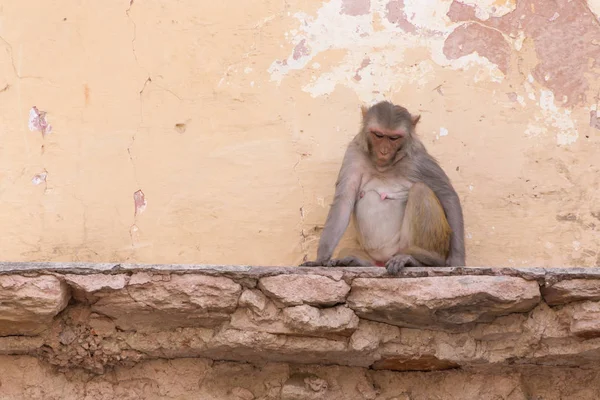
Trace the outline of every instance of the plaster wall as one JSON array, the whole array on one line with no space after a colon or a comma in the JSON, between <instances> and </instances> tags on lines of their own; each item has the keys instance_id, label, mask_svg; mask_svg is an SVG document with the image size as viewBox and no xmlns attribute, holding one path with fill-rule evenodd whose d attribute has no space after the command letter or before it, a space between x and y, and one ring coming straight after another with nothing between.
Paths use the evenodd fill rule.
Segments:
<instances>
[{"instance_id":1,"label":"plaster wall","mask_svg":"<svg viewBox=\"0 0 600 400\"><path fill-rule=\"evenodd\" d=\"M466 218L468 265L596 266L600 252L598 200L600 121L597 116L600 30L598 1L487 1L413 0L249 1L237 2L127 0L77 3L61 0L36 4L7 0L0 5L0 245L5 261L106 261L154 263L295 264L314 255L344 149L358 129L361 105L388 98L422 115L418 133L449 174L462 200ZM356 246L352 228L339 247L344 250Z\"/></svg>"}]
</instances>

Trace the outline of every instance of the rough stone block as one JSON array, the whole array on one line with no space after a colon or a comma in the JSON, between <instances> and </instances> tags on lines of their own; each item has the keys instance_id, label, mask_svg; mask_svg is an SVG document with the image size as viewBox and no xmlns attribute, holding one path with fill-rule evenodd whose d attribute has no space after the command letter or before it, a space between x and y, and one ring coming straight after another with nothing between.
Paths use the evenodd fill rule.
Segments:
<instances>
[{"instance_id":1,"label":"rough stone block","mask_svg":"<svg viewBox=\"0 0 600 400\"><path fill-rule=\"evenodd\" d=\"M290 377L284 384L282 388L281 395L281 400L325 400L328 396L328 385L327 381L313 374L307 373L297 373L290 376Z\"/></svg>"},{"instance_id":2,"label":"rough stone block","mask_svg":"<svg viewBox=\"0 0 600 400\"><path fill-rule=\"evenodd\" d=\"M571 305L569 308L568 313L571 317L570 330L574 335L588 339L593 338L600 337L600 302L586 301L580 303Z\"/></svg>"},{"instance_id":3,"label":"rough stone block","mask_svg":"<svg viewBox=\"0 0 600 400\"><path fill-rule=\"evenodd\" d=\"M255 313L258 314L264 311L269 301L268 298L259 290L254 289L250 290L244 290L241 295L239 299L239 307L245 307L251 310Z\"/></svg>"},{"instance_id":4,"label":"rough stone block","mask_svg":"<svg viewBox=\"0 0 600 400\"><path fill-rule=\"evenodd\" d=\"M26 277L17 275L0 276L0 336L17 335L34 335L46 329L54 317L65 308L69 300L69 290L66 284L54 276L46 275L35 277Z\"/></svg>"},{"instance_id":5,"label":"rough stone block","mask_svg":"<svg viewBox=\"0 0 600 400\"><path fill-rule=\"evenodd\" d=\"M318 275L278 275L260 279L259 284L259 288L269 296L288 306L307 304L312 305L333 305L344 302L351 287L343 281L336 281L330 278Z\"/></svg>"},{"instance_id":6,"label":"rough stone block","mask_svg":"<svg viewBox=\"0 0 600 400\"><path fill-rule=\"evenodd\" d=\"M306 305L290 307L283 310L283 318L285 325L297 333L316 334L328 334L333 333L348 336L352 334L358 327L359 319L352 310L344 306L322 309Z\"/></svg>"},{"instance_id":7,"label":"rough stone block","mask_svg":"<svg viewBox=\"0 0 600 400\"><path fill-rule=\"evenodd\" d=\"M96 294L100 292L108 292L123 289L127 284L129 277L124 274L117 274L113 275L107 274L95 274L85 275L68 274L64 275L65 281L71 288L73 297L80 302L94 303L99 298Z\"/></svg>"},{"instance_id":8,"label":"rough stone block","mask_svg":"<svg viewBox=\"0 0 600 400\"><path fill-rule=\"evenodd\" d=\"M232 312L236 309L241 291L241 286L228 278L186 274L182 275L160 276L155 276L145 273L137 273L132 276L127 286L121 290L102 298L92 305L92 310L97 313L108 316L114 319L117 326L123 330L162 330L171 328L191 326L213 327L229 319Z\"/></svg>"},{"instance_id":9,"label":"rough stone block","mask_svg":"<svg viewBox=\"0 0 600 400\"><path fill-rule=\"evenodd\" d=\"M571 279L557 282L553 285L541 288L541 292L546 303L550 306L564 304L576 301L587 300L591 300L595 301L600 300L600 280L596 279Z\"/></svg>"},{"instance_id":10,"label":"rough stone block","mask_svg":"<svg viewBox=\"0 0 600 400\"><path fill-rule=\"evenodd\" d=\"M526 312L534 308L540 300L540 294L537 282L514 277L490 276L452 276L406 279L380 279L360 278L353 280L352 289L347 301L349 306L356 312L359 317L405 327L453 331L464 331L470 329L477 323L488 322L499 316L519 312Z\"/></svg>"},{"instance_id":11,"label":"rough stone block","mask_svg":"<svg viewBox=\"0 0 600 400\"><path fill-rule=\"evenodd\" d=\"M380 345L400 337L400 328L387 324L365 320L364 319L360 321L356 331L352 335L349 342L349 349L356 351L375 351Z\"/></svg>"}]
</instances>

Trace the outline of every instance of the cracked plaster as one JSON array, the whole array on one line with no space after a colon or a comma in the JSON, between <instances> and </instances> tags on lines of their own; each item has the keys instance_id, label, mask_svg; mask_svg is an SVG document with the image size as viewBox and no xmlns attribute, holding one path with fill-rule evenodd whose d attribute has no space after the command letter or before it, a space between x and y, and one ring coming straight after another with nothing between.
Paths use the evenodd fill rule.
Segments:
<instances>
[{"instance_id":1,"label":"cracked plaster","mask_svg":"<svg viewBox=\"0 0 600 400\"><path fill-rule=\"evenodd\" d=\"M423 115L418 132L453 180L465 209L468 264L520 266L594 266L600 258L597 202L599 133L597 120L599 9L597 2L486 1L334 0L323 2L246 2L233 8L219 2L200 8L193 2L164 3L111 1L77 7L64 1L31 9L18 1L6 1L0 12L0 122L2 126L2 153L0 159L0 220L5 229L0 239L5 259L16 261L84 261L213 263L278 265L298 263L314 256L344 149L359 125L359 105L385 98L398 102ZM54 129L44 137L27 130L28 112L35 104ZM340 243L340 254L351 252L357 246L352 227ZM135 215L134 193L141 189L148 204L143 214ZM23 21L35 29L22 30Z\"/></svg>"}]
</instances>

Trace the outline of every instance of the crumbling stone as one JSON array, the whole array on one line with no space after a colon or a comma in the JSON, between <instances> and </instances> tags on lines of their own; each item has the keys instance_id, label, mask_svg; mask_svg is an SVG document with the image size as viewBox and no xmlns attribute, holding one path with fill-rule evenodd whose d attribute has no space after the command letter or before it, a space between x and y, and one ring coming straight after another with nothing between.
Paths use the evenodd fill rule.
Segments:
<instances>
[{"instance_id":1,"label":"crumbling stone","mask_svg":"<svg viewBox=\"0 0 600 400\"><path fill-rule=\"evenodd\" d=\"M329 306L345 302L346 297L351 287L343 281L336 281L327 277L316 275L278 275L260 279L258 286L264 293L285 305L292 306L306 304L318 306Z\"/></svg>"},{"instance_id":2,"label":"crumbling stone","mask_svg":"<svg viewBox=\"0 0 600 400\"><path fill-rule=\"evenodd\" d=\"M94 303L100 297L95 294L102 293L101 296L112 291L121 290L126 286L129 279L128 275L122 274L113 275L103 274L79 275L73 274L64 274L64 279L71 288L73 297L80 302Z\"/></svg>"},{"instance_id":3,"label":"crumbling stone","mask_svg":"<svg viewBox=\"0 0 600 400\"><path fill-rule=\"evenodd\" d=\"M49 275L45 275L34 277L27 277L19 275L2 275L0 279L0 336L17 335L35 335L48 328L54 317L65 308L70 298L68 286L57 278Z\"/></svg>"},{"instance_id":4,"label":"crumbling stone","mask_svg":"<svg viewBox=\"0 0 600 400\"><path fill-rule=\"evenodd\" d=\"M577 336L588 339L600 337L600 302L585 301L578 303L569 305L565 310L567 314L571 317L570 326L570 332Z\"/></svg>"},{"instance_id":5,"label":"crumbling stone","mask_svg":"<svg viewBox=\"0 0 600 400\"><path fill-rule=\"evenodd\" d=\"M362 318L398 326L451 331L465 331L471 329L476 323L489 322L498 316L529 311L541 300L538 283L519 278L490 276L468 276L456 277L440 277L405 279L380 279L358 278L353 281L351 294L348 298L348 305Z\"/></svg>"},{"instance_id":6,"label":"crumbling stone","mask_svg":"<svg viewBox=\"0 0 600 400\"><path fill-rule=\"evenodd\" d=\"M179 275L155 276L145 273L137 273L132 276L128 284L120 290L107 294L95 293L102 298L92 305L92 310L97 313L109 317L115 321L117 327L122 330L147 330L156 331L172 328L191 326L213 327L229 319L232 312L236 309L242 289L240 285L228 278L199 275Z\"/></svg>"},{"instance_id":7,"label":"crumbling stone","mask_svg":"<svg viewBox=\"0 0 600 400\"><path fill-rule=\"evenodd\" d=\"M600 279L570 279L557 282L554 284L549 286L545 286L541 289L544 300L547 304L552 306L557 305L564 304L576 301L587 300L591 300L596 301L600 300Z\"/></svg>"},{"instance_id":8,"label":"crumbling stone","mask_svg":"<svg viewBox=\"0 0 600 400\"><path fill-rule=\"evenodd\" d=\"M359 320L353 311L344 306L339 306L322 310L308 305L303 305L299 306L291 307L283 309L283 323L296 332L303 332L311 334L321 334L334 333L349 336L357 329Z\"/></svg>"},{"instance_id":9,"label":"crumbling stone","mask_svg":"<svg viewBox=\"0 0 600 400\"><path fill-rule=\"evenodd\" d=\"M327 399L328 383L323 379L313 374L305 373L298 373L291 376L285 383L281 392L281 400L314 400Z\"/></svg>"},{"instance_id":10,"label":"crumbling stone","mask_svg":"<svg viewBox=\"0 0 600 400\"><path fill-rule=\"evenodd\" d=\"M241 295L239 299L239 306L248 308L258 315L263 312L269 300L260 290L252 289L248 290L244 290Z\"/></svg>"}]
</instances>

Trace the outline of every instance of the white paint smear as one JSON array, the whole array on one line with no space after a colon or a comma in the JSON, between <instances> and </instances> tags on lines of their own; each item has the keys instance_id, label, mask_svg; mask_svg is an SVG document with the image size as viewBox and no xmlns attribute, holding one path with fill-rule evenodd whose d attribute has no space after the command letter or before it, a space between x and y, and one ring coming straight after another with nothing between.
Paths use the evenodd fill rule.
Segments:
<instances>
[{"instance_id":1,"label":"white paint smear","mask_svg":"<svg viewBox=\"0 0 600 400\"><path fill-rule=\"evenodd\" d=\"M402 90L405 85L422 86L436 79L434 64L453 69L473 69L473 80L499 82L505 77L495 64L475 53L453 60L447 59L443 52L444 40L460 24L451 22L446 15L453 1L447 0L404 0L404 11L408 20L419 32L415 34L405 31L387 19L387 0L371 0L370 14L356 16L341 14L342 0L332 0L323 4L314 16L301 12L293 15L299 21L298 32L291 31L284 39L294 47L285 60L275 60L268 69L271 79L279 84L291 71L304 69L317 55L330 50L344 50L346 54L341 62L323 73L316 72L312 79L303 86L303 90L315 97L331 94L338 84L353 89L364 103L374 103ZM414 65L405 61L406 50L427 48L431 55L431 60L426 60ZM496 9L496 14L501 15L508 9L501 3ZM488 4L493 0L488 0L478 7L488 11ZM375 18L383 28L375 30L373 22ZM362 67L368 53L369 64Z\"/></svg>"},{"instance_id":2,"label":"white paint smear","mask_svg":"<svg viewBox=\"0 0 600 400\"><path fill-rule=\"evenodd\" d=\"M34 185L38 185L44 182L46 182L47 174L46 172L42 172L42 173L37 174L32 178L32 182Z\"/></svg>"},{"instance_id":3,"label":"white paint smear","mask_svg":"<svg viewBox=\"0 0 600 400\"><path fill-rule=\"evenodd\" d=\"M553 92L549 90L540 90L540 96L539 105L543 115L545 124L557 129L556 138L557 145L569 145L575 143L579 136L578 131L574 122L571 118L571 111L555 105Z\"/></svg>"}]
</instances>

